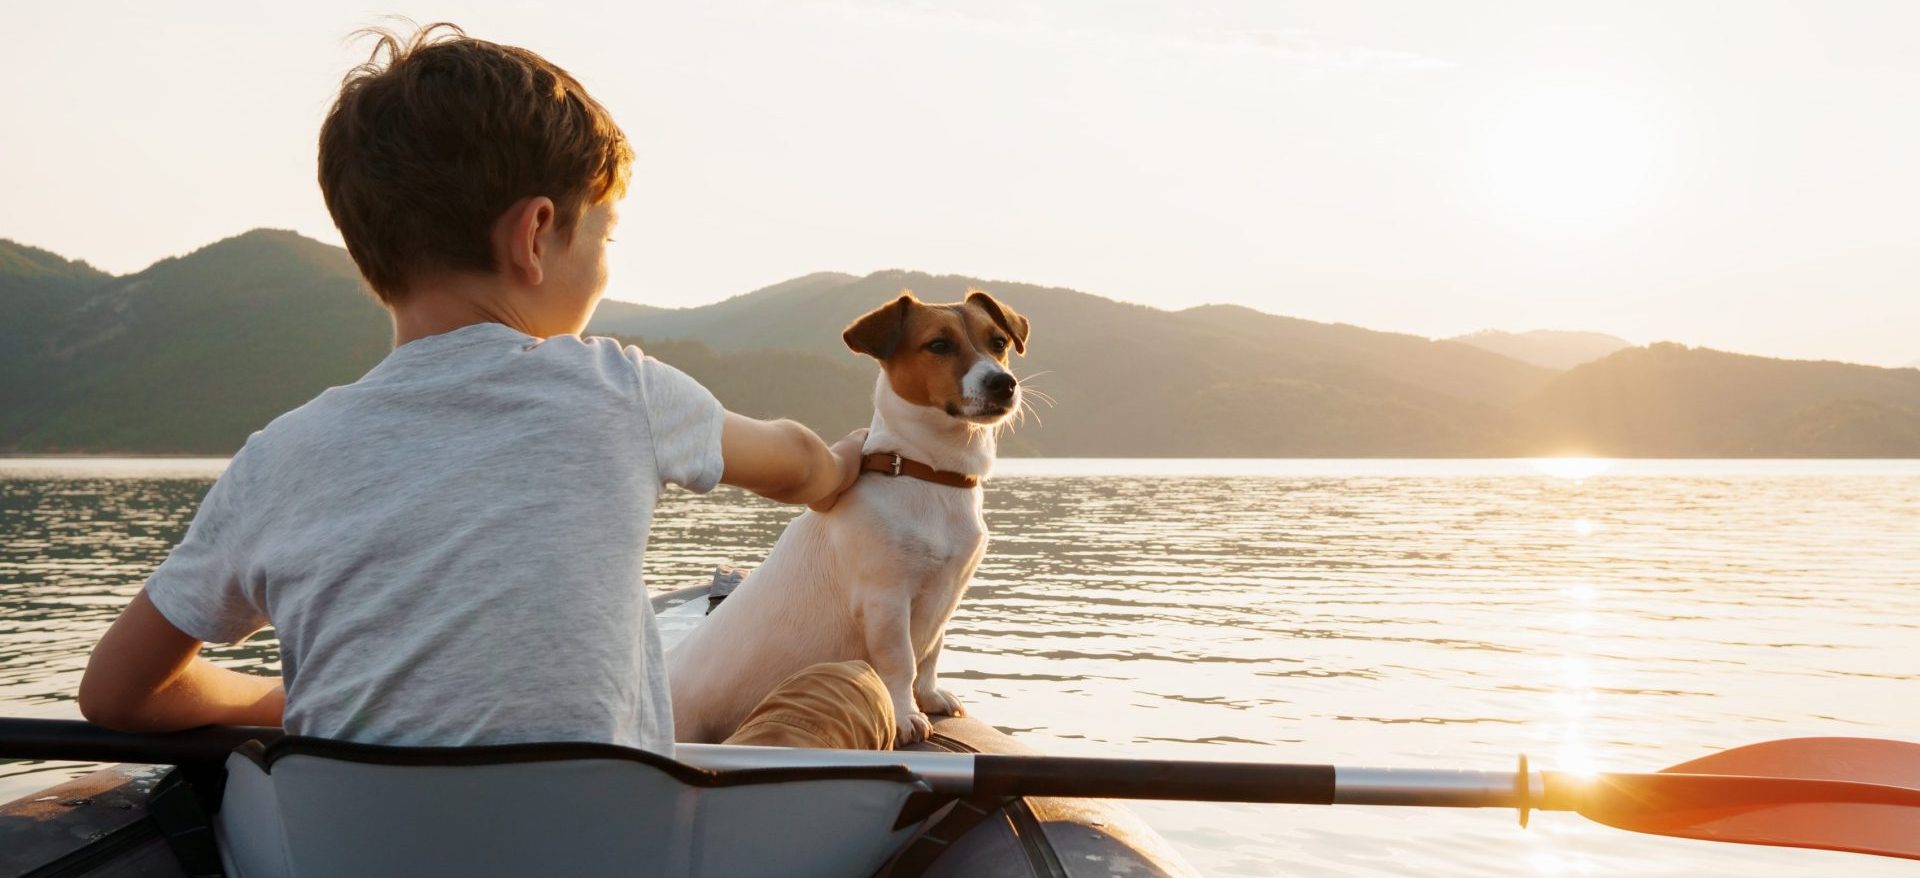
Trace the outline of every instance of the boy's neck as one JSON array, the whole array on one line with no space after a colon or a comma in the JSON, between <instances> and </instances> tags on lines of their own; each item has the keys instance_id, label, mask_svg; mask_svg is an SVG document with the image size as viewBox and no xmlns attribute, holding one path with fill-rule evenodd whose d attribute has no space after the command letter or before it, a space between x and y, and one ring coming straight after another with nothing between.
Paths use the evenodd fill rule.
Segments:
<instances>
[{"instance_id":1,"label":"boy's neck","mask_svg":"<svg viewBox=\"0 0 1920 878\"><path fill-rule=\"evenodd\" d=\"M443 277L411 289L399 303L388 306L394 326L394 346L482 323L498 323L538 338L580 331L581 326L565 327L551 315L535 314L534 310L518 304L521 297L513 296L495 276L457 275Z\"/></svg>"}]
</instances>

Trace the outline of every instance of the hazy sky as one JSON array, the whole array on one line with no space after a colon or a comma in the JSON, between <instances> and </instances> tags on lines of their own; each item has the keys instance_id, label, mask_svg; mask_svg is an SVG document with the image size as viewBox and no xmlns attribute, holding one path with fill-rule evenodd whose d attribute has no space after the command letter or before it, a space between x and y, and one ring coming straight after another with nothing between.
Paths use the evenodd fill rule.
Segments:
<instances>
[{"instance_id":1,"label":"hazy sky","mask_svg":"<svg viewBox=\"0 0 1920 878\"><path fill-rule=\"evenodd\" d=\"M6 1L0 7L0 234L124 273L258 225L288 228L337 244L314 181L314 135L342 72L365 55L343 35L388 13L461 22L475 36L532 47L578 75L634 138L640 160L613 258L613 297L673 306L701 304L810 271L908 268L1059 285L1169 308L1229 300L1284 314L1438 336L1491 327L1584 329L1774 355L1905 365L1920 355L1920 3L1606 2L878 2L261 4L55 3Z\"/></svg>"}]
</instances>

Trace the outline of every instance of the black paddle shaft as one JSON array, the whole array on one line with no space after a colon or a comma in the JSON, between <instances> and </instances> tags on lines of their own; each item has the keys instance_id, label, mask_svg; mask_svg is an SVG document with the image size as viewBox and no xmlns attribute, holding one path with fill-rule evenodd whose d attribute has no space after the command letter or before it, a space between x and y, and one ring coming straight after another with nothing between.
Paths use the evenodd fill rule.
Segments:
<instances>
[{"instance_id":1,"label":"black paddle shaft","mask_svg":"<svg viewBox=\"0 0 1920 878\"><path fill-rule=\"evenodd\" d=\"M1335 789L1334 766L1205 762L979 754L973 757L972 793L990 796L1036 796L1316 804L1333 804ZM250 739L270 744L284 735L280 728L212 726L165 734L117 732L76 720L0 718L0 758L182 765L219 764L236 747Z\"/></svg>"},{"instance_id":2,"label":"black paddle shaft","mask_svg":"<svg viewBox=\"0 0 1920 878\"><path fill-rule=\"evenodd\" d=\"M1309 804L1328 805L1334 803L1336 783L1335 766L1060 757L1010 756L985 754L974 756L973 792L993 796L1031 796Z\"/></svg>"},{"instance_id":3,"label":"black paddle shaft","mask_svg":"<svg viewBox=\"0 0 1920 878\"><path fill-rule=\"evenodd\" d=\"M283 736L282 729L270 727L210 726L165 734L117 732L80 721L44 719L0 718L0 758L181 765L219 763L236 747L250 739L270 743Z\"/></svg>"}]
</instances>

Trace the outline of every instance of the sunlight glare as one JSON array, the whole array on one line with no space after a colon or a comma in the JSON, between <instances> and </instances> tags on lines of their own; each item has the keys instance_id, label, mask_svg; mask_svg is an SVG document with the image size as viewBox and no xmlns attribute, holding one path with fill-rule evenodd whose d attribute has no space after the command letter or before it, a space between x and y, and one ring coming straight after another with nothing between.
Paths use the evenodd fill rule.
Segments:
<instances>
[{"instance_id":1,"label":"sunlight glare","mask_svg":"<svg viewBox=\"0 0 1920 878\"><path fill-rule=\"evenodd\" d=\"M1558 876L1571 874L1584 875L1592 874L1593 866L1584 853L1553 850L1540 850L1531 854L1528 859L1529 865L1533 874L1548 876Z\"/></svg>"},{"instance_id":2,"label":"sunlight glare","mask_svg":"<svg viewBox=\"0 0 1920 878\"><path fill-rule=\"evenodd\" d=\"M1565 874L1566 870L1563 858L1558 852L1543 850L1532 853L1529 857L1529 864L1531 871L1535 874L1552 876Z\"/></svg>"},{"instance_id":3,"label":"sunlight glare","mask_svg":"<svg viewBox=\"0 0 1920 878\"><path fill-rule=\"evenodd\" d=\"M1535 458L1530 460L1529 464L1535 471L1557 478L1579 481L1604 473L1613 467L1615 461L1605 458L1567 456L1569 457Z\"/></svg>"},{"instance_id":4,"label":"sunlight glare","mask_svg":"<svg viewBox=\"0 0 1920 878\"><path fill-rule=\"evenodd\" d=\"M1556 753L1556 761L1552 767L1563 774L1582 779L1590 779L1598 776L1599 771L1594 752L1589 744L1583 727L1577 724L1569 726Z\"/></svg>"},{"instance_id":5,"label":"sunlight glare","mask_svg":"<svg viewBox=\"0 0 1920 878\"><path fill-rule=\"evenodd\" d=\"M1554 767L1561 772L1579 777L1589 777L1597 773L1597 766L1587 726L1597 697L1593 684L1591 663L1585 656L1568 654L1561 662L1562 678L1552 700L1558 706L1563 724ZM1569 632L1577 635L1581 626L1569 626L1575 629Z\"/></svg>"}]
</instances>

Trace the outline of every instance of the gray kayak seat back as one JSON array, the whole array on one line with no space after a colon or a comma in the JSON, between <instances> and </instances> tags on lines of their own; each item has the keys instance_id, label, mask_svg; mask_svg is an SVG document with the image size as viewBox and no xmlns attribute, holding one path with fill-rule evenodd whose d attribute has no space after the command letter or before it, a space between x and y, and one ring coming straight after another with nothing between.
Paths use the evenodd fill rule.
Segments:
<instances>
[{"instance_id":1,"label":"gray kayak seat back","mask_svg":"<svg viewBox=\"0 0 1920 878\"><path fill-rule=\"evenodd\" d=\"M774 769L713 773L642 751L596 744L525 745L467 748L389 748L290 737L266 749L253 742L228 757L226 786L214 821L226 874L240 878L455 875L468 876L861 876L873 874L911 835L915 826L898 826L909 797L928 786L902 767Z\"/></svg>"}]
</instances>

